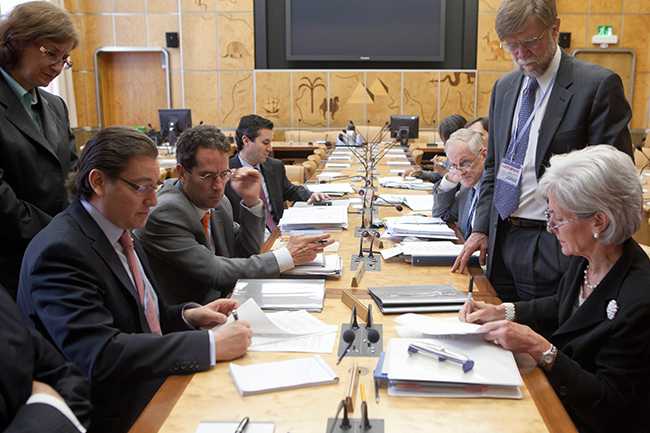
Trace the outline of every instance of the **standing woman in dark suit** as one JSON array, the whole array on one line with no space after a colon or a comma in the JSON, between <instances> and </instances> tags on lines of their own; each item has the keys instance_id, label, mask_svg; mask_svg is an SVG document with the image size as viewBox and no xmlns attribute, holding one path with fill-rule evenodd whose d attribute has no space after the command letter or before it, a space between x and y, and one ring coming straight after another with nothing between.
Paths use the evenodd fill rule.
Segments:
<instances>
[{"instance_id":1,"label":"standing woman in dark suit","mask_svg":"<svg viewBox=\"0 0 650 433\"><path fill-rule=\"evenodd\" d=\"M78 35L68 13L46 1L35 1L19 5L0 21L0 246L0 283L5 285L11 295L15 298L21 261L27 244L50 221L51 217L68 206L64 183L72 164L76 159L73 134L70 129L67 107L62 99L39 88L46 86L60 74L63 68L71 68L70 51L78 44Z\"/></svg>"},{"instance_id":2,"label":"standing woman in dark suit","mask_svg":"<svg viewBox=\"0 0 650 433\"><path fill-rule=\"evenodd\" d=\"M648 433L650 405L650 259L631 237L640 227L642 215L642 191L631 157L609 145L597 145L566 154L553 156L540 182L538 193L547 200L547 228L558 240L564 255L571 256L568 268L560 281L555 295L524 302L506 303L496 306L478 302L467 303L459 315L468 322L483 323L484 338L512 351L530 354L546 372L548 379L581 433L607 433L611 432Z\"/></svg>"}]
</instances>

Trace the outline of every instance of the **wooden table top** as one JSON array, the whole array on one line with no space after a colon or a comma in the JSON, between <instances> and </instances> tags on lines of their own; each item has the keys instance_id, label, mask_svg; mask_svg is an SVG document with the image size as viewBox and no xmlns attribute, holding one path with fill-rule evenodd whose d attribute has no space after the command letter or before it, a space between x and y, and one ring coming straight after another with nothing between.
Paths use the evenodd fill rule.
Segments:
<instances>
[{"instance_id":1,"label":"wooden table top","mask_svg":"<svg viewBox=\"0 0 650 433\"><path fill-rule=\"evenodd\" d=\"M275 433L325 432L327 418L334 416L338 402L344 397L350 367L355 360L371 372L361 378L368 396L369 416L384 419L386 432L495 432L500 431L528 433L541 432L576 432L575 428L542 371L536 367L530 357L518 355L517 359L525 385L522 389L523 399L515 400L479 398L472 399L389 397L385 389L380 390L380 402L375 404L372 374L377 358L347 358L336 367L336 353L320 355L338 373L340 380L338 384L314 387L243 397L237 391L230 376L227 362L221 363L211 370L191 376L173 376L166 381L132 428L131 433L155 432L168 433L194 433L199 423L208 420L237 421L247 415L253 421L269 421L275 423ZM381 262L381 272L364 272L360 286L352 291L365 302L371 302L366 288L377 285L449 284L463 291L468 287L469 275L449 273L449 268L432 266L414 267L404 262ZM340 241L339 253L343 261L343 274L341 278L325 282L327 290L324 311L314 316L329 324L348 323L351 311L340 301L342 291L351 287L350 257L358 252L359 238L354 238L354 228L359 225L359 214L350 214L348 230L334 233L333 237ZM243 365L302 357L310 354L250 352L234 363ZM471 269L475 277L475 297L491 302L498 302L489 281L481 275L481 269ZM394 316L383 316L375 307L374 320L384 326L385 343L395 335ZM380 216L397 215L395 209L380 206ZM390 189L381 192L404 194L423 193L416 191ZM383 160L379 167L380 174L388 172L389 167ZM357 166L338 171L356 175ZM358 407L352 417L359 417Z\"/></svg>"}]
</instances>

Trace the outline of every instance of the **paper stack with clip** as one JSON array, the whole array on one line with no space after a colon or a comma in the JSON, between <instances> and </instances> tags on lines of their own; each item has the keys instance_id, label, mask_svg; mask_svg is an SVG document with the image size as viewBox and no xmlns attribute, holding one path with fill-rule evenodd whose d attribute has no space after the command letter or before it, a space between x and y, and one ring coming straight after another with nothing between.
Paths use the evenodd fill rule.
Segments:
<instances>
[{"instance_id":1,"label":"paper stack with clip","mask_svg":"<svg viewBox=\"0 0 650 433\"><path fill-rule=\"evenodd\" d=\"M325 281L321 279L239 279L235 286L231 297L243 303L252 297L263 310L291 310L322 311L325 291Z\"/></svg>"},{"instance_id":2,"label":"paper stack with clip","mask_svg":"<svg viewBox=\"0 0 650 433\"><path fill-rule=\"evenodd\" d=\"M312 207L292 207L285 210L279 224L280 228L283 232L295 230L307 230L311 229L324 230L339 230L348 227L348 217L347 208L343 206L314 206Z\"/></svg>"},{"instance_id":3,"label":"paper stack with clip","mask_svg":"<svg viewBox=\"0 0 650 433\"><path fill-rule=\"evenodd\" d=\"M447 226L445 222L438 218L411 216L404 216L385 220L386 230L386 236L397 238L410 237L415 237L429 239L438 239L453 240L457 239L454 230Z\"/></svg>"},{"instance_id":4,"label":"paper stack with clip","mask_svg":"<svg viewBox=\"0 0 650 433\"><path fill-rule=\"evenodd\" d=\"M297 266L290 270L283 273L284 276L318 276L328 278L340 278L342 271L342 260L340 255L336 254L328 254L318 253L315 259L311 262Z\"/></svg>"}]
</instances>

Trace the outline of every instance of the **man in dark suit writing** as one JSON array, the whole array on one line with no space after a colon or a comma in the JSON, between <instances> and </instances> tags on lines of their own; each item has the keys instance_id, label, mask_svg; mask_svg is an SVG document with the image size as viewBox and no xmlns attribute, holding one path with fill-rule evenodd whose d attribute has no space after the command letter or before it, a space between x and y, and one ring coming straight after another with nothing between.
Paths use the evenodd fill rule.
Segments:
<instances>
[{"instance_id":1,"label":"man in dark suit writing","mask_svg":"<svg viewBox=\"0 0 650 433\"><path fill-rule=\"evenodd\" d=\"M156 147L145 135L125 128L106 128L85 145L75 178L76 200L35 237L27 249L21 270L18 299L21 310L43 334L48 336L63 354L77 365L91 382L94 411L91 428L93 432L126 432L168 375L187 374L209 369L216 361L234 359L244 354L250 342L251 330L243 321L214 330L202 330L225 322L227 316L238 304L233 300L218 300L204 306L193 304L168 306L158 298L154 276L150 271L146 255L137 241L131 237L130 230L144 226L151 207L155 205L159 173Z\"/></svg>"},{"instance_id":2,"label":"man in dark suit writing","mask_svg":"<svg viewBox=\"0 0 650 433\"><path fill-rule=\"evenodd\" d=\"M273 123L269 120L257 115L248 115L241 118L236 133L238 153L230 159L230 168L252 167L261 172L263 181L260 196L264 205L266 227L270 232L276 227L283 214L285 201L306 201L310 203L320 201L327 198L326 194L310 192L305 186L292 184L287 177L283 162L270 157L272 151ZM242 199L229 185L226 189L226 194L231 203L239 203ZM238 209L233 209L235 221L240 221L240 213Z\"/></svg>"},{"instance_id":3,"label":"man in dark suit writing","mask_svg":"<svg viewBox=\"0 0 650 433\"><path fill-rule=\"evenodd\" d=\"M480 249L483 261L487 252L487 274L502 300L526 300L553 294L566 267L567 259L562 255L558 242L546 229L545 218L546 204L535 195L538 182L551 156L597 144L610 144L632 156L631 140L628 126L631 116L630 107L625 97L620 77L611 71L598 66L579 61L563 53L557 45L560 24L554 0L503 0L497 13L496 30L504 48L510 53L518 68L495 83L492 94L489 118L489 141L485 172L472 233L452 270L463 270L472 253Z\"/></svg>"}]
</instances>

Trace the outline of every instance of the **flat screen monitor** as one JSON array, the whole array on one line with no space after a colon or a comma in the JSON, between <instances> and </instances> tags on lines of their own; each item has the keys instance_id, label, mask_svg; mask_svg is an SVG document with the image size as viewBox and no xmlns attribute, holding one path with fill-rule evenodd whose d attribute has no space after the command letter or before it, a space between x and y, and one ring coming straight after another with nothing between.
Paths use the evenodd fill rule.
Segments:
<instances>
[{"instance_id":1,"label":"flat screen monitor","mask_svg":"<svg viewBox=\"0 0 650 433\"><path fill-rule=\"evenodd\" d=\"M390 124L389 128L391 132L391 137L396 138L407 138L409 139L418 138L419 134L419 116L407 115L392 115L390 118Z\"/></svg>"},{"instance_id":2,"label":"flat screen monitor","mask_svg":"<svg viewBox=\"0 0 650 433\"><path fill-rule=\"evenodd\" d=\"M386 61L441 62L445 60L445 0L285 0L286 28L286 55L288 61Z\"/></svg>"},{"instance_id":3,"label":"flat screen monitor","mask_svg":"<svg viewBox=\"0 0 650 433\"><path fill-rule=\"evenodd\" d=\"M191 109L159 109L160 130L163 141L171 141L169 135L172 130L174 133L174 138L184 131L192 126L191 113Z\"/></svg>"}]
</instances>

